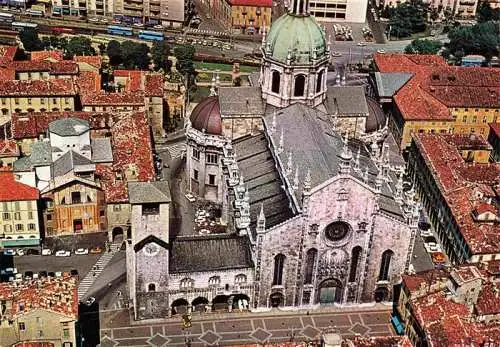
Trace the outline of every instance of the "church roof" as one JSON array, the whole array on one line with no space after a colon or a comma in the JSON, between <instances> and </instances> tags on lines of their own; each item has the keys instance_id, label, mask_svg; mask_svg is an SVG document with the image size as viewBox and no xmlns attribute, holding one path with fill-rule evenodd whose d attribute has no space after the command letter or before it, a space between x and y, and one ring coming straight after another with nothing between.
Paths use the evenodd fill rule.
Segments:
<instances>
[{"instance_id":1,"label":"church roof","mask_svg":"<svg viewBox=\"0 0 500 347\"><path fill-rule=\"evenodd\" d=\"M76 170L79 168L85 171L95 171L95 165L92 161L76 152L70 150L60 157L56 159L53 165L53 176L58 177L64 175L72 170Z\"/></svg>"},{"instance_id":2,"label":"church roof","mask_svg":"<svg viewBox=\"0 0 500 347\"><path fill-rule=\"evenodd\" d=\"M266 214L266 227L269 228L291 218L293 214L289 206L290 202L282 188L282 182L267 143L265 135L261 134L253 136L248 135L233 141L232 145L234 150L239 168L249 192L250 206L251 230L254 230L262 203Z\"/></svg>"},{"instance_id":3,"label":"church roof","mask_svg":"<svg viewBox=\"0 0 500 347\"><path fill-rule=\"evenodd\" d=\"M369 111L363 86L336 86L327 88L326 106L329 114L333 114L337 113L339 116L348 115L368 116Z\"/></svg>"},{"instance_id":4,"label":"church roof","mask_svg":"<svg viewBox=\"0 0 500 347\"><path fill-rule=\"evenodd\" d=\"M250 243L247 236L242 237L232 234L215 234L207 236L181 237L174 239L171 243L169 266L169 273L175 273L213 271L253 267L253 263L250 248Z\"/></svg>"},{"instance_id":5,"label":"church roof","mask_svg":"<svg viewBox=\"0 0 500 347\"><path fill-rule=\"evenodd\" d=\"M203 131L209 134L218 135L222 135L222 126L221 113L219 103L217 96L210 96L205 99L198 104L191 113L190 117L190 121L193 128L200 131Z\"/></svg>"},{"instance_id":6,"label":"church roof","mask_svg":"<svg viewBox=\"0 0 500 347\"><path fill-rule=\"evenodd\" d=\"M56 120L49 124L49 131L56 134L60 136L77 136L84 133L90 129L89 122L85 120L78 118L66 118L62 119Z\"/></svg>"},{"instance_id":7,"label":"church roof","mask_svg":"<svg viewBox=\"0 0 500 347\"><path fill-rule=\"evenodd\" d=\"M153 182L128 182L128 186L129 200L131 204L156 203L162 203L171 201L170 195L170 191L169 187L168 182L164 181L155 181Z\"/></svg>"},{"instance_id":8,"label":"church roof","mask_svg":"<svg viewBox=\"0 0 500 347\"><path fill-rule=\"evenodd\" d=\"M380 97L385 97L392 98L402 86L408 82L413 75L410 73L398 73L400 72L393 73L389 73L375 72L375 79L379 98Z\"/></svg>"},{"instance_id":9,"label":"church roof","mask_svg":"<svg viewBox=\"0 0 500 347\"><path fill-rule=\"evenodd\" d=\"M265 106L262 99L260 87L221 87L218 92L219 96L220 111L223 116L238 115L239 117L244 116L259 116L263 114Z\"/></svg>"}]
</instances>

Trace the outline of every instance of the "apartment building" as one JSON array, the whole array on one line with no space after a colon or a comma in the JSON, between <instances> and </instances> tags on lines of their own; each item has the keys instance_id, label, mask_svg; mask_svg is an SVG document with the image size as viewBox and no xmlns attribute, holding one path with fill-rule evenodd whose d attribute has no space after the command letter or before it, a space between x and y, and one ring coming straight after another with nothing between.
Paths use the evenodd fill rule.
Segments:
<instances>
[{"instance_id":1,"label":"apartment building","mask_svg":"<svg viewBox=\"0 0 500 347\"><path fill-rule=\"evenodd\" d=\"M319 22L333 22L340 23L344 22L359 23L364 23L366 20L366 14L368 2L367 0L313 0L309 2L310 12L316 19Z\"/></svg>"},{"instance_id":2,"label":"apartment building","mask_svg":"<svg viewBox=\"0 0 500 347\"><path fill-rule=\"evenodd\" d=\"M387 54L375 54L374 61L378 71L374 75L374 85L381 102L385 103L384 108L390 116L389 126L402 151L410 145L412 135L418 133L452 133L467 134L472 133L488 137L489 123L495 123L499 121L500 100L500 75L494 68L452 67L448 66L442 57L425 55Z\"/></svg>"},{"instance_id":3,"label":"apartment building","mask_svg":"<svg viewBox=\"0 0 500 347\"><path fill-rule=\"evenodd\" d=\"M13 171L0 171L0 204L1 208L0 221L0 244L7 247L12 246L35 246L40 244L40 233L39 212L38 205L39 193L38 189L16 181Z\"/></svg>"},{"instance_id":4,"label":"apartment building","mask_svg":"<svg viewBox=\"0 0 500 347\"><path fill-rule=\"evenodd\" d=\"M428 3L431 8L447 10L454 14L456 16L464 18L470 17L474 17L478 6L479 2L478 0L424 0L424 3ZM378 5L380 3L383 7L388 6L394 7L402 3L406 2L406 0L384 0L380 1L376 1ZM494 1L496 0L492 0L490 3L494 9Z\"/></svg>"},{"instance_id":5,"label":"apartment building","mask_svg":"<svg viewBox=\"0 0 500 347\"><path fill-rule=\"evenodd\" d=\"M160 25L177 28L182 27L184 21L185 7L185 0L114 0L112 12L114 17L130 23L136 23ZM98 0L91 0L97 2Z\"/></svg>"},{"instance_id":6,"label":"apartment building","mask_svg":"<svg viewBox=\"0 0 500 347\"><path fill-rule=\"evenodd\" d=\"M233 31L250 34L259 33L261 29L266 26L269 28L272 20L272 6L273 8L272 0L223 0L226 1L230 8L230 18L231 28ZM224 13L225 6L220 7Z\"/></svg>"},{"instance_id":7,"label":"apartment building","mask_svg":"<svg viewBox=\"0 0 500 347\"><path fill-rule=\"evenodd\" d=\"M0 283L0 342L2 346L41 346L66 347L76 347L76 323L78 316L77 281L75 277L64 276L59 278L49 278L43 277L36 280L30 280Z\"/></svg>"}]
</instances>

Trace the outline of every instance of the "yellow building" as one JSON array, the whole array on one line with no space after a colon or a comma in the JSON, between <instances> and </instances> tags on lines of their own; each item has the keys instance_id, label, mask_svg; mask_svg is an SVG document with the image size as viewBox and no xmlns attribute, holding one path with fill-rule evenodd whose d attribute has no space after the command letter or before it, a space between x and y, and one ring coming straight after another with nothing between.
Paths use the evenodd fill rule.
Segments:
<instances>
[{"instance_id":1,"label":"yellow building","mask_svg":"<svg viewBox=\"0 0 500 347\"><path fill-rule=\"evenodd\" d=\"M39 196L39 191L37 189L16 181L14 174L10 171L0 171L0 205L1 209L0 220L0 244L5 247L26 246L38 245L40 241L39 213L37 203Z\"/></svg>"},{"instance_id":2,"label":"yellow building","mask_svg":"<svg viewBox=\"0 0 500 347\"><path fill-rule=\"evenodd\" d=\"M402 150L406 148L411 144L412 134L419 133L439 133L478 134L486 138L489 131L489 123L497 123L500 106L500 75L496 69L489 68L459 67L451 67L446 64L442 57L423 55L389 54L375 54L375 65L379 71L374 74L374 85L381 102L386 103L384 107L390 115L390 127Z\"/></svg>"},{"instance_id":3,"label":"yellow building","mask_svg":"<svg viewBox=\"0 0 500 347\"><path fill-rule=\"evenodd\" d=\"M51 80L8 80L0 81L0 126L9 122L13 113L39 112L54 111L74 111L75 107L76 92L72 79L55 79Z\"/></svg>"},{"instance_id":4,"label":"yellow building","mask_svg":"<svg viewBox=\"0 0 500 347\"><path fill-rule=\"evenodd\" d=\"M259 30L265 26L270 27L272 19L272 0L227 0L231 8L231 26L233 30L237 30L247 34L259 33Z\"/></svg>"},{"instance_id":5,"label":"yellow building","mask_svg":"<svg viewBox=\"0 0 500 347\"><path fill-rule=\"evenodd\" d=\"M19 343L28 342L33 346L42 341L44 346L63 347L76 347L76 331L75 327L78 311L77 282L74 277L65 276L63 277L50 279L43 277L35 281L26 281L22 283L14 282L0 283L0 301L4 309L0 310L0 346L13 346Z\"/></svg>"}]
</instances>

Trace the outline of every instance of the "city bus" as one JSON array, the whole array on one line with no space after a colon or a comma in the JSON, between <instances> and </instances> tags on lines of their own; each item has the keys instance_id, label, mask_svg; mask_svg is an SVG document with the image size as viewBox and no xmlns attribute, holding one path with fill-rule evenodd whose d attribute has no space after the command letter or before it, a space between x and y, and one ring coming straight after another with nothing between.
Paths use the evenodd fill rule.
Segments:
<instances>
[{"instance_id":1,"label":"city bus","mask_svg":"<svg viewBox=\"0 0 500 347\"><path fill-rule=\"evenodd\" d=\"M27 15L34 17L42 17L44 16L44 12L39 10L29 9L27 9L26 12Z\"/></svg>"},{"instance_id":2,"label":"city bus","mask_svg":"<svg viewBox=\"0 0 500 347\"><path fill-rule=\"evenodd\" d=\"M133 34L132 28L119 26L111 25L107 27L107 30L108 34L117 35L128 36L132 36Z\"/></svg>"},{"instance_id":3,"label":"city bus","mask_svg":"<svg viewBox=\"0 0 500 347\"><path fill-rule=\"evenodd\" d=\"M164 33L162 32L151 31L141 30L138 36L140 39L154 41L163 41L164 39Z\"/></svg>"},{"instance_id":4,"label":"city bus","mask_svg":"<svg viewBox=\"0 0 500 347\"><path fill-rule=\"evenodd\" d=\"M15 19L15 18L14 14L7 13L3 12L0 12L0 23L12 23Z\"/></svg>"},{"instance_id":5,"label":"city bus","mask_svg":"<svg viewBox=\"0 0 500 347\"><path fill-rule=\"evenodd\" d=\"M30 29L37 30L38 28L38 24L34 23L22 22L12 22L12 28L13 30L22 31L26 29Z\"/></svg>"},{"instance_id":6,"label":"city bus","mask_svg":"<svg viewBox=\"0 0 500 347\"><path fill-rule=\"evenodd\" d=\"M53 35L68 34L73 34L74 32L74 30L70 28L60 27L56 27L52 28Z\"/></svg>"}]
</instances>

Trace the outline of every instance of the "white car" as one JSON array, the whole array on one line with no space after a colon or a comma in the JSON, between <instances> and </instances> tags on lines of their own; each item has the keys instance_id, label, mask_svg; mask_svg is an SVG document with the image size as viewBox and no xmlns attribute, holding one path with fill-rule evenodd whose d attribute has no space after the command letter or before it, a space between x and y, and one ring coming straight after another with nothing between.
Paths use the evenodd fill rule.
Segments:
<instances>
[{"instance_id":1,"label":"white car","mask_svg":"<svg viewBox=\"0 0 500 347\"><path fill-rule=\"evenodd\" d=\"M387 52L383 49L379 49L378 51L377 49L377 53L382 54L386 53Z\"/></svg>"},{"instance_id":2,"label":"white car","mask_svg":"<svg viewBox=\"0 0 500 347\"><path fill-rule=\"evenodd\" d=\"M25 254L24 250L20 249L17 249L16 254L19 256L23 256Z\"/></svg>"},{"instance_id":3,"label":"white car","mask_svg":"<svg viewBox=\"0 0 500 347\"><path fill-rule=\"evenodd\" d=\"M358 41L357 46L362 46L360 47L365 46L368 44L365 42L359 42Z\"/></svg>"},{"instance_id":4,"label":"white car","mask_svg":"<svg viewBox=\"0 0 500 347\"><path fill-rule=\"evenodd\" d=\"M99 22L99 19L97 18L88 18L88 22L97 23Z\"/></svg>"},{"instance_id":5,"label":"white car","mask_svg":"<svg viewBox=\"0 0 500 347\"><path fill-rule=\"evenodd\" d=\"M143 28L143 24L139 23L134 23L133 25L134 27Z\"/></svg>"},{"instance_id":6,"label":"white car","mask_svg":"<svg viewBox=\"0 0 500 347\"><path fill-rule=\"evenodd\" d=\"M52 251L50 249L46 248L47 249L42 249L42 253L41 251L42 256L48 256L52 254Z\"/></svg>"},{"instance_id":7,"label":"white car","mask_svg":"<svg viewBox=\"0 0 500 347\"><path fill-rule=\"evenodd\" d=\"M96 299L93 297L89 297L85 302L85 303L87 306L91 306L95 301Z\"/></svg>"},{"instance_id":8,"label":"white car","mask_svg":"<svg viewBox=\"0 0 500 347\"><path fill-rule=\"evenodd\" d=\"M75 252L74 251L75 255L85 255L89 253L88 249L86 248L78 248Z\"/></svg>"},{"instance_id":9,"label":"white car","mask_svg":"<svg viewBox=\"0 0 500 347\"><path fill-rule=\"evenodd\" d=\"M57 257L68 257L72 254L70 253L72 252L64 250L60 250L55 253L56 258Z\"/></svg>"},{"instance_id":10,"label":"white car","mask_svg":"<svg viewBox=\"0 0 500 347\"><path fill-rule=\"evenodd\" d=\"M164 29L162 25L156 25L152 28L159 30L163 30Z\"/></svg>"},{"instance_id":11,"label":"white car","mask_svg":"<svg viewBox=\"0 0 500 347\"><path fill-rule=\"evenodd\" d=\"M335 57L342 57L342 54L339 52L334 52L336 51L332 52L332 56Z\"/></svg>"}]
</instances>

